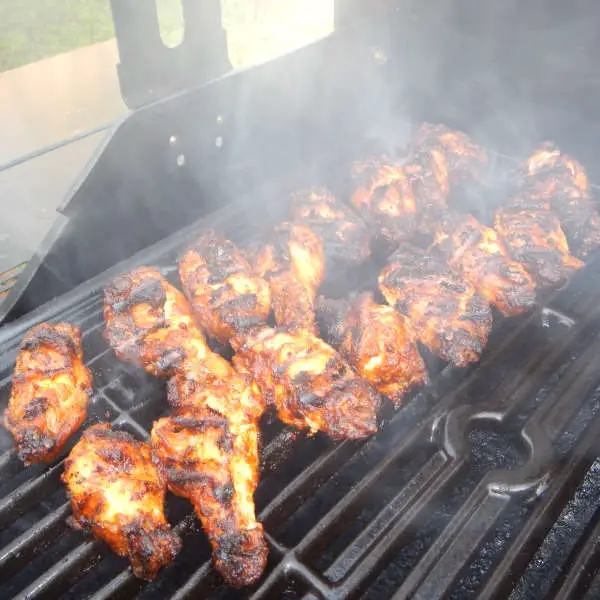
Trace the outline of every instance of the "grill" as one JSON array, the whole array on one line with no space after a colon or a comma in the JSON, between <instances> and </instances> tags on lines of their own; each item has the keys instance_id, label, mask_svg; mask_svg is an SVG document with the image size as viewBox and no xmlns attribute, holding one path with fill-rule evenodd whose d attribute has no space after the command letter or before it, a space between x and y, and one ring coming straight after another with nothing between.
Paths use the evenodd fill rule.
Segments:
<instances>
[{"instance_id":1,"label":"grill","mask_svg":"<svg viewBox=\"0 0 600 600\"><path fill-rule=\"evenodd\" d=\"M511 591L515 598L540 597L540 588L564 598L596 589L595 569L600 565L596 539L600 501L600 376L595 363L600 347L600 292L593 283L600 274L600 260L593 260L533 315L498 321L480 364L459 370L429 359L433 386L409 399L400 411L388 417L379 434L365 441L335 443L323 436L308 438L283 426L271 415L264 420L261 482L256 494L257 509L266 531L271 554L266 572L254 589L237 592L224 588L210 566L210 548L187 502L170 497L167 516L185 540L178 558L149 585L135 579L126 563L104 545L68 527L70 508L60 477L65 456L52 465L23 468L15 457L8 432L1 433L0 538L0 596L33 598L80 597L107 598L138 597L371 598L507 597ZM66 319L82 327L85 358L93 373L96 391L87 425L106 420L144 440L153 421L168 412L163 383L116 358L103 339L101 286L110 276L142 263L155 265L176 282L174 262L179 252L203 229L214 226L242 244L259 233L249 207L264 206L273 224L286 217L287 203L279 201L288 190L320 180L339 189L344 183L345 164L334 174L319 161L319 169L304 168L300 173L220 211L130 259L4 330L0 395L2 409L6 405L15 353L23 330L39 319ZM344 274L326 284L330 291L345 292L341 284L365 279L355 272L355 277ZM498 159L496 172L502 172L505 161Z\"/></svg>"},{"instance_id":2,"label":"grill","mask_svg":"<svg viewBox=\"0 0 600 600\"><path fill-rule=\"evenodd\" d=\"M600 257L596 256L561 290L543 299L540 310L519 318L498 320L480 363L458 370L427 356L433 385L408 399L398 412L385 415L380 433L365 441L336 443L321 435L310 438L286 428L270 415L263 422L262 474L255 500L271 552L264 576L253 588L237 591L225 588L210 566L210 547L188 503L170 495L166 515L184 539L180 556L150 584L136 579L126 564L103 544L69 527L70 505L60 480L64 459L77 436L53 465L24 468L15 457L8 432L0 428L0 597L5 598L373 598L596 598L600 596L600 378L596 363L600 348ZM261 234L259 229L286 217L286 195L302 186L325 184L345 195L349 160L377 151L395 152L409 113L412 121L440 121L465 130L487 145L514 155L549 137L583 162L592 180L599 182L597 86L590 64L581 62L580 33L573 44L550 27L542 37L534 12L520 8L518 25L499 7L492 40L486 30L461 37L448 32L456 19L469 29L482 15L460 3L452 18L425 2L394 12L389 19L369 22L260 68L226 78L140 110L122 124L62 211L69 218L41 249L6 302L12 322L0 330L0 410L6 406L17 347L24 332L36 322L66 320L82 327L85 358L94 376L95 393L85 427L102 420L145 440L152 422L167 412L164 383L114 358L103 339L101 289L108 279L139 264L156 265L176 283L175 260L180 251L209 225L242 244ZM370 272L335 273L322 292L333 296L369 283ZM469 210L484 221L495 199L463 191ZM495 174L500 178L510 160L497 155ZM565 65L581 64L557 85ZM547 59L563 43L563 60ZM527 36L535 31L538 43L532 51ZM105 245L109 231L118 244ZM277 94L269 87L274 80L280 83ZM493 76L481 66L497 66ZM155 245L148 244L178 230Z\"/></svg>"}]
</instances>

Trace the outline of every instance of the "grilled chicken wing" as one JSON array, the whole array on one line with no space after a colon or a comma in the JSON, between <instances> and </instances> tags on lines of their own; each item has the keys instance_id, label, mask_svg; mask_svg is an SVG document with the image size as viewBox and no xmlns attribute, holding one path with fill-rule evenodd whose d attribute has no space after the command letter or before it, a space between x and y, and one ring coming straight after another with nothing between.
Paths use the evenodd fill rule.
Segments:
<instances>
[{"instance_id":1,"label":"grilled chicken wing","mask_svg":"<svg viewBox=\"0 0 600 600\"><path fill-rule=\"evenodd\" d=\"M231 367L228 378L207 385L197 383L202 377L193 375L193 369L183 376L178 374L169 383L169 402L176 407L172 414L154 423L152 431L152 441L155 454L167 468L169 487L172 492L190 500L211 542L216 567L228 585L238 587L251 584L259 578L266 564L267 552L262 525L256 520L253 495L257 485L259 472L258 443L259 433L258 422L264 407L260 391L250 377L237 374Z\"/></svg>"},{"instance_id":2,"label":"grilled chicken wing","mask_svg":"<svg viewBox=\"0 0 600 600\"><path fill-rule=\"evenodd\" d=\"M558 219L552 212L547 210L524 209L507 207L499 210L495 213L494 228L503 239L506 247L513 259L522 264L532 277L539 288L552 287L563 283L575 271L583 266L583 262L570 254L568 242Z\"/></svg>"},{"instance_id":3,"label":"grilled chicken wing","mask_svg":"<svg viewBox=\"0 0 600 600\"><path fill-rule=\"evenodd\" d=\"M419 127L412 140L409 161L431 169L438 184L441 194L445 197L449 196L451 184L466 180L474 180L481 174L488 162L485 150L477 145L465 133L451 129L441 124L424 123Z\"/></svg>"},{"instance_id":4,"label":"grilled chicken wing","mask_svg":"<svg viewBox=\"0 0 600 600\"><path fill-rule=\"evenodd\" d=\"M390 243L398 243L410 239L422 230L422 221L428 223L434 219L433 215L443 212L446 207L445 197L438 193L437 187L432 188L424 170L421 166L409 164L402 166L383 156L380 160L371 160L353 164L351 175L356 182L357 186L350 199L351 204L380 237Z\"/></svg>"},{"instance_id":5,"label":"grilled chicken wing","mask_svg":"<svg viewBox=\"0 0 600 600\"><path fill-rule=\"evenodd\" d=\"M330 191L324 188L314 188L296 193L292 200L292 211L293 219L308 226L321 240L324 247L325 257L335 265L356 265L361 264L370 257L370 236L365 224L350 208L338 201Z\"/></svg>"},{"instance_id":6,"label":"grilled chicken wing","mask_svg":"<svg viewBox=\"0 0 600 600\"><path fill-rule=\"evenodd\" d=\"M409 319L389 306L376 304L371 292L362 293L351 303L345 300L330 300L319 297L316 304L318 321L322 323L328 339L375 389L389 398L396 408L400 406L404 395L416 386L426 384L428 380L426 366L418 350L416 333Z\"/></svg>"},{"instance_id":7,"label":"grilled chicken wing","mask_svg":"<svg viewBox=\"0 0 600 600\"><path fill-rule=\"evenodd\" d=\"M388 265L380 274L379 287L388 303L410 319L422 344L441 357L459 366L464 366L478 359L486 343L492 323L492 315L488 304L470 283L454 274L443 261L413 246L403 246L389 258Z\"/></svg>"},{"instance_id":8,"label":"grilled chicken wing","mask_svg":"<svg viewBox=\"0 0 600 600\"><path fill-rule=\"evenodd\" d=\"M72 503L74 525L91 532L98 538L104 541L119 555L129 558L136 576L150 580L155 577L160 568L172 561L180 549L180 540L170 527L164 516L164 504L166 488L166 477L162 467L152 459L150 445L135 440L129 433L112 430L108 424L98 424L86 430L69 455L62 478L68 488Z\"/></svg>"},{"instance_id":9,"label":"grilled chicken wing","mask_svg":"<svg viewBox=\"0 0 600 600\"><path fill-rule=\"evenodd\" d=\"M253 273L250 264L240 250L229 240L217 234L213 231L209 231L185 254L179 264L179 272L185 295L189 300L201 325L211 336L224 343L236 334L254 326L265 323L270 312L271 300L269 286L264 280Z\"/></svg>"},{"instance_id":10,"label":"grilled chicken wing","mask_svg":"<svg viewBox=\"0 0 600 600\"><path fill-rule=\"evenodd\" d=\"M254 263L256 273L268 281L271 292L271 303L277 325L296 330L315 331L314 302L317 290L324 278L325 265L323 245L317 235L304 224L283 223L276 228L274 241L261 247L255 254Z\"/></svg>"},{"instance_id":11,"label":"grilled chicken wing","mask_svg":"<svg viewBox=\"0 0 600 600\"><path fill-rule=\"evenodd\" d=\"M546 143L536 150L517 170L516 181L520 191L510 201L510 205L530 209L552 210L559 219L563 230L566 235L571 251L576 257L583 258L600 245L600 216L591 194L590 186L584 169L574 158L562 153L554 144Z\"/></svg>"},{"instance_id":12,"label":"grilled chicken wing","mask_svg":"<svg viewBox=\"0 0 600 600\"><path fill-rule=\"evenodd\" d=\"M55 324L41 323L27 332L20 346L12 382L12 390L4 417L5 426L13 435L18 456L27 464L52 460L57 457L69 438L81 425L86 418L88 401L92 385L92 376L83 362L80 328L66 323Z\"/></svg>"},{"instance_id":13,"label":"grilled chicken wing","mask_svg":"<svg viewBox=\"0 0 600 600\"><path fill-rule=\"evenodd\" d=\"M438 252L453 270L472 284L479 293L505 316L513 316L531 309L535 304L535 285L529 274L521 264L511 259L503 242L495 230L484 226L471 216L452 215L445 220L444 224L436 236L435 242L430 248L430 252Z\"/></svg>"},{"instance_id":14,"label":"grilled chicken wing","mask_svg":"<svg viewBox=\"0 0 600 600\"><path fill-rule=\"evenodd\" d=\"M105 336L118 357L144 368L150 373L159 376L169 376L175 373L185 359L203 360L209 351L202 333L195 323L190 306L182 293L169 283L156 269L141 267L132 272L118 277L105 289L104 313L106 324Z\"/></svg>"},{"instance_id":15,"label":"grilled chicken wing","mask_svg":"<svg viewBox=\"0 0 600 600\"><path fill-rule=\"evenodd\" d=\"M380 398L372 388L360 378L333 348L306 330L295 333L265 327L242 339L238 338L231 341L236 353L232 361L239 371L247 373L254 377L267 403L275 406L281 420L300 429L307 429L312 432L323 431L334 439L361 438L374 433L377 429L376 415L380 405Z\"/></svg>"}]
</instances>

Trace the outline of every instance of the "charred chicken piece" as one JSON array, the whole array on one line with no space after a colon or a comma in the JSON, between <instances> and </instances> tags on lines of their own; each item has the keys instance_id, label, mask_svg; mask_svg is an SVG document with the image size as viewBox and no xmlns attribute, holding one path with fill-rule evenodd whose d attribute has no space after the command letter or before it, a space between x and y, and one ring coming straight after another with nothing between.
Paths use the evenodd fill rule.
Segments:
<instances>
[{"instance_id":1,"label":"charred chicken piece","mask_svg":"<svg viewBox=\"0 0 600 600\"><path fill-rule=\"evenodd\" d=\"M69 455L62 478L68 488L72 503L74 525L92 533L105 542L119 555L128 558L137 577L150 580L156 576L160 568L170 563L179 551L181 545L178 537L171 529L164 516L164 504L166 489L166 475L162 467L152 458L150 445L135 440L129 433L112 430L108 424L98 424L86 430Z\"/></svg>"},{"instance_id":2,"label":"charred chicken piece","mask_svg":"<svg viewBox=\"0 0 600 600\"><path fill-rule=\"evenodd\" d=\"M493 229L484 226L470 215L453 215L447 217L442 228L436 236L435 242L430 248L430 252L438 252L453 270L463 278L471 283L484 299L494 306L505 316L514 316L533 308L535 304L535 283L522 265L511 258L499 234Z\"/></svg>"},{"instance_id":3,"label":"charred chicken piece","mask_svg":"<svg viewBox=\"0 0 600 600\"><path fill-rule=\"evenodd\" d=\"M516 181L520 191L510 201L511 205L527 209L544 210L552 210L559 219L570 246L571 253L582 259L600 245L600 216L591 194L590 186L584 168L575 159L563 153L553 144L545 143L532 154L517 170Z\"/></svg>"},{"instance_id":4,"label":"charred chicken piece","mask_svg":"<svg viewBox=\"0 0 600 600\"><path fill-rule=\"evenodd\" d=\"M423 123L412 138L409 162L421 165L426 168L431 169L438 184L441 195L445 198L450 194L451 184L466 180L473 180L478 178L489 162L485 150L473 142L471 138L461 131L453 130L441 124Z\"/></svg>"},{"instance_id":5,"label":"charred chicken piece","mask_svg":"<svg viewBox=\"0 0 600 600\"><path fill-rule=\"evenodd\" d=\"M211 542L215 565L228 585L238 587L249 585L258 580L266 564L267 549L262 526L256 519L253 497L258 482L259 470L258 445L259 431L258 422L264 407L262 396L251 378L234 372L232 367L229 378L208 385L198 384L199 378L188 372L186 376L178 375L171 380L169 386L169 402L176 407L172 414L155 422L152 431L152 441L155 454L167 469L170 491L190 500Z\"/></svg>"},{"instance_id":6,"label":"charred chicken piece","mask_svg":"<svg viewBox=\"0 0 600 600\"><path fill-rule=\"evenodd\" d=\"M255 326L266 323L270 310L271 300L269 287L265 280L255 275L247 259L233 242L211 231L205 233L183 257L179 264L179 272L185 295L189 300L201 326L213 337L224 344L236 334Z\"/></svg>"},{"instance_id":7,"label":"charred chicken piece","mask_svg":"<svg viewBox=\"0 0 600 600\"><path fill-rule=\"evenodd\" d=\"M386 157L376 160L370 160L353 164L351 176L356 182L357 186L350 199L351 204L378 235L389 243L398 243L410 239L419 232L421 217L424 210L422 199L418 196L417 182L423 174L423 169L415 165L400 166ZM431 194L436 201L426 201L433 207L445 209L445 198Z\"/></svg>"},{"instance_id":8,"label":"charred chicken piece","mask_svg":"<svg viewBox=\"0 0 600 600\"><path fill-rule=\"evenodd\" d=\"M57 457L72 434L76 432L86 418L88 401L92 385L92 378L90 372L83 362L80 328L66 323L53 324L43 323L28 330L21 343L12 380L12 390L4 417L5 426L13 436L18 457L27 465L44 461L50 462Z\"/></svg>"},{"instance_id":9,"label":"charred chicken piece","mask_svg":"<svg viewBox=\"0 0 600 600\"><path fill-rule=\"evenodd\" d=\"M343 204L328 190L324 188L314 188L296 193L293 197L292 204L293 219L308 226L321 240L324 247L325 257L335 265L356 265L361 264L370 257L370 236L365 224L350 208Z\"/></svg>"},{"instance_id":10,"label":"charred chicken piece","mask_svg":"<svg viewBox=\"0 0 600 600\"><path fill-rule=\"evenodd\" d=\"M302 224L284 223L275 228L273 241L263 246L255 253L254 261L255 273L267 280L271 291L271 303L277 325L294 330L304 330L315 332L314 300L318 289L324 278L325 264L323 244L316 234L308 227Z\"/></svg>"},{"instance_id":11,"label":"charred chicken piece","mask_svg":"<svg viewBox=\"0 0 600 600\"><path fill-rule=\"evenodd\" d=\"M339 349L342 355L375 389L389 398L397 409L406 393L415 387L428 383L427 370L423 359L418 350L416 333L409 319L391 307L375 303L372 292L361 293L352 303L345 300L329 300L321 297L317 299L317 317L332 344Z\"/></svg>"},{"instance_id":12,"label":"charred chicken piece","mask_svg":"<svg viewBox=\"0 0 600 600\"><path fill-rule=\"evenodd\" d=\"M487 340L492 323L491 311L488 304L471 283L459 277L438 257L433 256L414 246L404 245L392 255L379 277L379 287L388 303L410 319L422 344L438 356L459 366L464 366L479 359Z\"/></svg>"},{"instance_id":13,"label":"charred chicken piece","mask_svg":"<svg viewBox=\"0 0 600 600\"><path fill-rule=\"evenodd\" d=\"M557 217L550 211L545 210L523 209L506 207L496 212L495 216L494 227L504 241L506 247L513 259L523 265L535 281L537 287L541 289L556 286L562 284L577 270L583 266L583 262L570 254L568 242Z\"/></svg>"},{"instance_id":14,"label":"charred chicken piece","mask_svg":"<svg viewBox=\"0 0 600 600\"><path fill-rule=\"evenodd\" d=\"M281 420L290 425L313 432L322 431L334 439L353 439L365 437L376 432L377 428L376 418L380 403L379 395L364 381L352 369L333 348L306 330L294 333L265 327L252 333L244 339L236 339L231 342L236 352L233 361L238 371L247 373L254 377L267 403L275 406Z\"/></svg>"},{"instance_id":15,"label":"charred chicken piece","mask_svg":"<svg viewBox=\"0 0 600 600\"><path fill-rule=\"evenodd\" d=\"M175 373L185 359L203 360L209 351L202 333L195 323L191 308L183 294L168 282L156 269L141 267L132 272L118 277L105 289L104 315L106 323L105 337L119 358L144 368L151 374L159 376L169 376Z\"/></svg>"}]
</instances>

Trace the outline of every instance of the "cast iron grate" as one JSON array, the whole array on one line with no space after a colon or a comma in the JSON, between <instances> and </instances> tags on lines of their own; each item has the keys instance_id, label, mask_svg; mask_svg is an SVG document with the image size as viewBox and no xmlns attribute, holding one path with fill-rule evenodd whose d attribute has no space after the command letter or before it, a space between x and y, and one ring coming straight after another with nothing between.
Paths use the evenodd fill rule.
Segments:
<instances>
[{"instance_id":1,"label":"cast iron grate","mask_svg":"<svg viewBox=\"0 0 600 600\"><path fill-rule=\"evenodd\" d=\"M592 596L600 588L598 534L600 530L600 375L594 363L600 351L600 292L592 283L600 274L600 260L594 260L543 308L528 316L498 322L479 365L460 370L434 363L434 385L410 398L376 436L364 441L335 443L321 435L310 438L281 426L272 415L265 417L261 484L255 497L266 532L271 554L264 577L254 588L240 591L224 588L210 566L210 548L186 501L169 496L168 517L182 535L184 547L177 559L150 584L136 580L124 560L111 553L105 545L68 527L70 508L60 476L68 448L53 465L23 468L15 457L10 436L0 428L0 596L26 598L274 598L534 598L546 593L559 598ZM62 301L9 328L0 357L0 409L6 406L16 349L23 328L40 319L67 319L82 326L85 355L94 375L95 389L87 425L102 420L146 440L152 422L167 412L163 383L116 359L103 340L100 289L104 278L97 278ZM172 277L174 257L205 224L201 223L116 268L114 272L145 262L159 265ZM251 206L223 210L210 224L239 241L252 234ZM283 217L280 201L270 205L273 222Z\"/></svg>"}]
</instances>

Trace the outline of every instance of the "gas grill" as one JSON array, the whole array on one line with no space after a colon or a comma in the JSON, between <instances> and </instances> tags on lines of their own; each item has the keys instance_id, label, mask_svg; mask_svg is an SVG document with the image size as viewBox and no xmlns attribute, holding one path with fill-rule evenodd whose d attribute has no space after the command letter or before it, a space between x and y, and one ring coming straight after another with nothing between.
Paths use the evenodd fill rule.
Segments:
<instances>
[{"instance_id":1,"label":"gas grill","mask_svg":"<svg viewBox=\"0 0 600 600\"><path fill-rule=\"evenodd\" d=\"M0 598L394 598L561 598L600 598L600 306L600 257L594 255L565 288L546 296L534 313L511 319L498 319L480 363L459 370L428 356L432 385L408 398L399 411L384 414L380 432L367 440L338 442L293 431L269 414L262 422L262 471L255 501L270 549L267 569L255 587L237 591L226 588L210 566L210 546L187 502L169 495L166 516L183 538L183 551L151 584L135 578L126 563L100 542L69 527L70 506L60 476L65 458L78 434L55 463L24 468L15 456L9 434L0 428ZM37 322L67 320L82 327L85 360L94 375L94 395L85 427L102 420L145 440L153 421L168 412L164 383L117 359L103 339L102 288L111 278L138 265L155 265L176 284L176 258L208 226L244 245L287 216L289 193L304 186L328 185L342 196L348 193L348 167L353 159L383 152L401 155L410 126L429 119L463 129L494 152L493 176L487 193L464 191L463 206L484 222L502 195L502 175L539 140L551 139L583 162L592 181L600 184L600 98L597 75L591 76L596 12L568 20L552 2L536 2L538 11L508 2L499 7L457 1L452 5L376 3L383 13L352 22L331 37L268 64L228 76L138 110L121 125L62 210L70 219L52 236L9 299L5 325L0 331L0 410L6 407L18 344L25 331ZM372 285L373 272L349 271L330 275L323 291L332 296ZM540 5L555 11L540 24Z\"/></svg>"}]
</instances>

